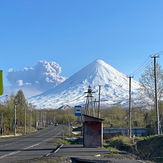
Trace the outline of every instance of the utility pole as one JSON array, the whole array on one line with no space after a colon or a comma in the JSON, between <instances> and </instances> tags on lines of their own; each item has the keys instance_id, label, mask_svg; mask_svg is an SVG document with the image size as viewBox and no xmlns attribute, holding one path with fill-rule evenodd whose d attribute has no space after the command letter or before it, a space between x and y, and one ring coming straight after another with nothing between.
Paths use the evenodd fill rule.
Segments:
<instances>
[{"instance_id":1,"label":"utility pole","mask_svg":"<svg viewBox=\"0 0 163 163\"><path fill-rule=\"evenodd\" d=\"M16 130L17 126L16 121L16 105L14 105L14 136L16 136Z\"/></svg>"},{"instance_id":2,"label":"utility pole","mask_svg":"<svg viewBox=\"0 0 163 163\"><path fill-rule=\"evenodd\" d=\"M37 111L37 127L39 127L40 123L40 116L39 118L40 114L39 115L40 111Z\"/></svg>"},{"instance_id":3,"label":"utility pole","mask_svg":"<svg viewBox=\"0 0 163 163\"><path fill-rule=\"evenodd\" d=\"M131 132L131 78L134 78L132 77L134 76L131 77L130 75L129 77L129 137L131 138L132 133Z\"/></svg>"},{"instance_id":4,"label":"utility pole","mask_svg":"<svg viewBox=\"0 0 163 163\"><path fill-rule=\"evenodd\" d=\"M26 108L24 108L24 134L26 134Z\"/></svg>"},{"instance_id":5,"label":"utility pole","mask_svg":"<svg viewBox=\"0 0 163 163\"><path fill-rule=\"evenodd\" d=\"M85 106L86 110L86 114L91 116L95 117L95 113L94 109L93 98L92 93L96 93L92 91L91 86L90 87L89 85L88 90L89 91L83 93L87 93L87 96L84 97L87 97L86 102L86 108ZM92 115L91 113L90 106L92 110Z\"/></svg>"},{"instance_id":6,"label":"utility pole","mask_svg":"<svg viewBox=\"0 0 163 163\"><path fill-rule=\"evenodd\" d=\"M92 110L92 116L95 117L94 105L93 104L93 99L91 98Z\"/></svg>"},{"instance_id":7,"label":"utility pole","mask_svg":"<svg viewBox=\"0 0 163 163\"><path fill-rule=\"evenodd\" d=\"M1 110L1 133L3 136L3 110Z\"/></svg>"},{"instance_id":8,"label":"utility pole","mask_svg":"<svg viewBox=\"0 0 163 163\"><path fill-rule=\"evenodd\" d=\"M44 111L43 117L44 127L46 127L46 111Z\"/></svg>"},{"instance_id":9,"label":"utility pole","mask_svg":"<svg viewBox=\"0 0 163 163\"><path fill-rule=\"evenodd\" d=\"M42 109L41 111L41 126L43 126L43 119L42 121L43 118L42 113Z\"/></svg>"},{"instance_id":10,"label":"utility pole","mask_svg":"<svg viewBox=\"0 0 163 163\"><path fill-rule=\"evenodd\" d=\"M31 112L32 112L30 107L30 120L29 131L31 134Z\"/></svg>"},{"instance_id":11,"label":"utility pole","mask_svg":"<svg viewBox=\"0 0 163 163\"><path fill-rule=\"evenodd\" d=\"M160 131L159 118L159 113L158 102L158 98L157 83L157 67L156 58L159 58L159 55L156 56L156 55L150 57L153 58L154 58L154 70L155 84L155 100L156 114L156 134L160 135Z\"/></svg>"},{"instance_id":12,"label":"utility pole","mask_svg":"<svg viewBox=\"0 0 163 163\"><path fill-rule=\"evenodd\" d=\"M35 119L35 125L36 127L35 127L37 131L37 121L38 121L37 114L37 109L36 111L35 114L36 112Z\"/></svg>"},{"instance_id":13,"label":"utility pole","mask_svg":"<svg viewBox=\"0 0 163 163\"><path fill-rule=\"evenodd\" d=\"M94 102L94 109L98 108L97 107L96 103L98 102L96 99L92 102Z\"/></svg>"},{"instance_id":14,"label":"utility pole","mask_svg":"<svg viewBox=\"0 0 163 163\"><path fill-rule=\"evenodd\" d=\"M98 118L100 118L100 97L101 85L99 85L99 94L98 107Z\"/></svg>"}]
</instances>

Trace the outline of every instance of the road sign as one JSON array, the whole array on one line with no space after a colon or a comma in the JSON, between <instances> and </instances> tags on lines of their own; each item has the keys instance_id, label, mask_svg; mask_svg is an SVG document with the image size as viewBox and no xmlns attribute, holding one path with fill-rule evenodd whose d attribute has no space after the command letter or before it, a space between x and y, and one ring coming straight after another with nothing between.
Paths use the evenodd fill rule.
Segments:
<instances>
[{"instance_id":1,"label":"road sign","mask_svg":"<svg viewBox=\"0 0 163 163\"><path fill-rule=\"evenodd\" d=\"M60 128L64 131L66 127L64 125Z\"/></svg>"},{"instance_id":2,"label":"road sign","mask_svg":"<svg viewBox=\"0 0 163 163\"><path fill-rule=\"evenodd\" d=\"M3 72L4 71L0 70L0 95L4 94L3 93Z\"/></svg>"},{"instance_id":3,"label":"road sign","mask_svg":"<svg viewBox=\"0 0 163 163\"><path fill-rule=\"evenodd\" d=\"M75 106L75 116L81 116L82 112L81 106Z\"/></svg>"},{"instance_id":4,"label":"road sign","mask_svg":"<svg viewBox=\"0 0 163 163\"><path fill-rule=\"evenodd\" d=\"M64 134L66 127L64 124L61 128L63 132L63 144L64 142Z\"/></svg>"}]
</instances>

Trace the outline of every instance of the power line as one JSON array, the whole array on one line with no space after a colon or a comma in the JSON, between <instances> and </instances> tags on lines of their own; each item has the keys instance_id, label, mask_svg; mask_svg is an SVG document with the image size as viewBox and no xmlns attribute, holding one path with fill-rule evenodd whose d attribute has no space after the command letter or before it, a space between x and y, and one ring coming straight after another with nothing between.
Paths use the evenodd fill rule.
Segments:
<instances>
[{"instance_id":1,"label":"power line","mask_svg":"<svg viewBox=\"0 0 163 163\"><path fill-rule=\"evenodd\" d=\"M152 62L153 61L148 61L144 66L132 75L132 76L136 76L137 75L143 71L144 71L145 68L149 66Z\"/></svg>"},{"instance_id":2,"label":"power line","mask_svg":"<svg viewBox=\"0 0 163 163\"><path fill-rule=\"evenodd\" d=\"M150 60L149 62L150 56L148 56L148 57L139 68L132 73L131 72L130 76L134 76L138 74L144 70L144 68L148 66L151 62Z\"/></svg>"},{"instance_id":3,"label":"power line","mask_svg":"<svg viewBox=\"0 0 163 163\"><path fill-rule=\"evenodd\" d=\"M148 56L148 57L143 63L139 68L138 66L138 69L134 71L134 72L130 74L130 76L134 76L142 72L144 69L145 68L152 63L152 62L148 60L152 57L150 56L156 56L163 55L163 51L161 51L153 55Z\"/></svg>"},{"instance_id":4,"label":"power line","mask_svg":"<svg viewBox=\"0 0 163 163\"><path fill-rule=\"evenodd\" d=\"M150 55L150 57L153 56L158 56L156 55L160 56L158 55L163 55L163 52L163 51L161 51L153 55ZM162 54L160 54L161 52Z\"/></svg>"}]
</instances>

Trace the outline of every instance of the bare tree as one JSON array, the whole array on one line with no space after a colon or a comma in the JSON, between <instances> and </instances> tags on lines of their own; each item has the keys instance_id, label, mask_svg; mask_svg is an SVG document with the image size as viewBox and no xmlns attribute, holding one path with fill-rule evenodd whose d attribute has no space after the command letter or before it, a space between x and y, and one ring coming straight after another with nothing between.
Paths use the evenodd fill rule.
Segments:
<instances>
[{"instance_id":1,"label":"bare tree","mask_svg":"<svg viewBox=\"0 0 163 163\"><path fill-rule=\"evenodd\" d=\"M145 69L145 71L141 76L139 80L141 84L140 91L141 95L143 95L148 96L154 103L155 96L155 92L154 94L155 88L154 71L154 66L155 65L151 64ZM157 62L157 73L158 95L158 101L162 100L163 96L163 69L162 71L161 64L160 66Z\"/></svg>"}]
</instances>

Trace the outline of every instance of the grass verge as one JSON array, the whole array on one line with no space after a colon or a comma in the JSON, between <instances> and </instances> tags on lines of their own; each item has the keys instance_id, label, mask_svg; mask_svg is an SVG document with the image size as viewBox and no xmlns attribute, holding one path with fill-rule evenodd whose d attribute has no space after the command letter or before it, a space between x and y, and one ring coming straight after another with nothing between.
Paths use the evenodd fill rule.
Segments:
<instances>
[{"instance_id":1,"label":"grass verge","mask_svg":"<svg viewBox=\"0 0 163 163\"><path fill-rule=\"evenodd\" d=\"M106 141L104 147L108 149L109 151L110 149L114 152L118 150L123 151L125 151L133 154L141 158L142 159L147 160L154 161L158 163L162 163L163 161L163 135L159 135L161 136L142 137L136 137L133 143L132 138L125 137L119 136L121 137L115 137Z\"/></svg>"}]
</instances>

